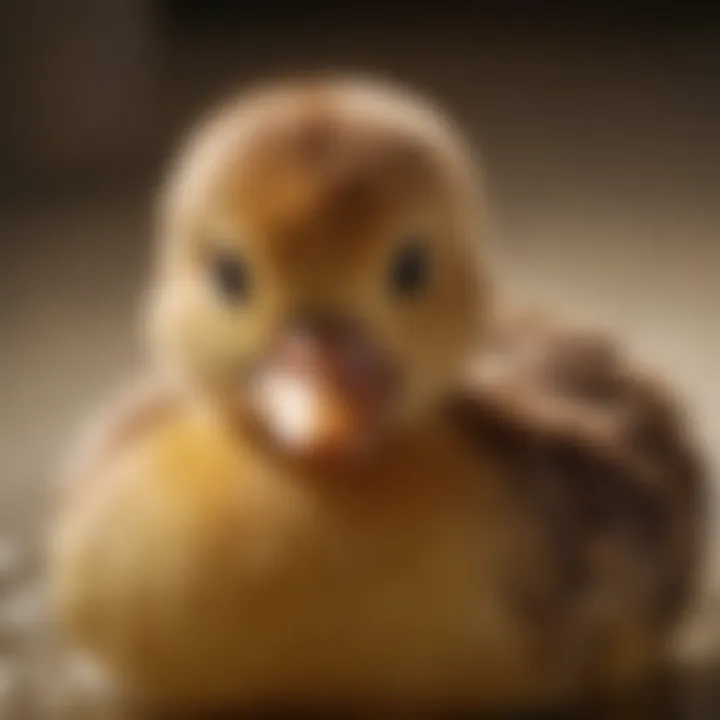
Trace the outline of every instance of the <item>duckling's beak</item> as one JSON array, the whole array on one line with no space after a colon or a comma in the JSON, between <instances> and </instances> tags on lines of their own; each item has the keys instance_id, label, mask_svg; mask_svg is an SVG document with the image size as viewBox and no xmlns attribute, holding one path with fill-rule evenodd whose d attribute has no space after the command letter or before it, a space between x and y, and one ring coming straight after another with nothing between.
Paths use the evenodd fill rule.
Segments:
<instances>
[{"instance_id":1,"label":"duckling's beak","mask_svg":"<svg viewBox=\"0 0 720 720\"><path fill-rule=\"evenodd\" d=\"M396 386L396 376L386 359L357 324L339 318L314 316L293 322L280 332L273 347L254 375L252 386L251 401L253 412L262 427L283 450L294 455L317 457L352 458L370 451L380 436Z\"/></svg>"}]
</instances>

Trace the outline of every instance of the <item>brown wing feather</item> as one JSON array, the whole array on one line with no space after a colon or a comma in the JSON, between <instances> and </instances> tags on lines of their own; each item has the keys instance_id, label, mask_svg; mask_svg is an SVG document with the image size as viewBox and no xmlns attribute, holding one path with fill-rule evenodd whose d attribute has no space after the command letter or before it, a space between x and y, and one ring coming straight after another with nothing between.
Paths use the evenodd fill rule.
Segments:
<instances>
[{"instance_id":1,"label":"brown wing feather","mask_svg":"<svg viewBox=\"0 0 720 720\"><path fill-rule=\"evenodd\" d=\"M648 635L661 636L673 627L695 591L704 530L704 468L681 407L665 387L626 358L608 337L563 326L532 316L522 316L499 325L473 370L467 393L453 404L455 416L470 438L489 451L505 467L530 522L537 523L554 571L553 593L545 597L530 597L529 602L545 603L561 615L566 626L574 616L583 633L598 632L605 626L643 626Z\"/></svg>"}]
</instances>

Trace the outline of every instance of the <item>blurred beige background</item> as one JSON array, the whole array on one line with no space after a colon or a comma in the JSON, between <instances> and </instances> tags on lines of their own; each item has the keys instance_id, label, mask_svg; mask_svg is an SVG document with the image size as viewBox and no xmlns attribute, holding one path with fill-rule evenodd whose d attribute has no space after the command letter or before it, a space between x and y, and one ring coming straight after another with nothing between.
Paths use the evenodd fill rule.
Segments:
<instances>
[{"instance_id":1,"label":"blurred beige background","mask_svg":"<svg viewBox=\"0 0 720 720\"><path fill-rule=\"evenodd\" d=\"M277 9L227 12L228 3L208 2L204 12L189 13L189 3L122 0L56 3L40 0L5 0L1 22L3 112L0 117L3 201L0 207L0 486L5 523L23 524L16 499L40 488L77 423L142 360L136 309L148 252L153 191L165 156L197 113L226 89L267 74L323 67L353 68L391 74L431 93L459 117L483 151L496 212L495 254L508 291L619 332L636 351L674 378L689 400L716 463L720 460L720 168L720 34L712 17L694 17L685 3L669 14L597 12L586 17L526 11L453 13L434 10L367 16L347 8L330 16Z\"/></svg>"}]
</instances>

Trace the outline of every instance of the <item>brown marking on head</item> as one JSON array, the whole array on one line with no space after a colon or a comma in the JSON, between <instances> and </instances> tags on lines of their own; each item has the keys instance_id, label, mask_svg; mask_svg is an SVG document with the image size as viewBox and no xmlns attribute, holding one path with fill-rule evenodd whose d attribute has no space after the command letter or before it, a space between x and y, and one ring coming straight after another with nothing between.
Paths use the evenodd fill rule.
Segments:
<instances>
[{"instance_id":1,"label":"brown marking on head","mask_svg":"<svg viewBox=\"0 0 720 720\"><path fill-rule=\"evenodd\" d=\"M316 89L295 97L301 106L285 105L253 132L248 131L249 141L233 168L231 181L227 184L226 213L240 215L254 237L264 237L269 250L287 258L292 263L336 257L339 265L351 263L353 254L368 253L370 243L383 243L382 231L393 218L404 212L410 214L421 201L431 206L452 202L454 192L438 152L421 133L410 134L387 117L375 127L362 117L354 114L352 104L346 107L333 89Z\"/></svg>"}]
</instances>

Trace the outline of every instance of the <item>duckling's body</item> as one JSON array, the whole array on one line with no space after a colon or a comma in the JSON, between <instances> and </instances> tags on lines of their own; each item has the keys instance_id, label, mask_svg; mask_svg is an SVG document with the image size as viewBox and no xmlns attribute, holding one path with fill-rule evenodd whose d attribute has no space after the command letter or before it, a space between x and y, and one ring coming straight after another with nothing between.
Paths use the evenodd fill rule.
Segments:
<instances>
[{"instance_id":1,"label":"duckling's body","mask_svg":"<svg viewBox=\"0 0 720 720\"><path fill-rule=\"evenodd\" d=\"M154 386L116 414L95 454L80 466L63 510L53 559L57 615L73 641L96 657L129 692L170 707L357 706L421 709L530 706L569 701L592 689L630 685L658 669L692 588L700 480L675 409L635 379L632 368L613 358L588 367L592 387L614 382L615 405L589 392L563 364L575 351L550 330L533 338L536 360L511 347L505 373L489 381L462 374L487 338L487 282L473 243L479 228L470 211L472 179L445 132L381 95L341 88L281 91L224 118L185 165L170 199L154 326L175 379L171 390ZM256 381L269 376L291 378L344 422L328 425L306 410L317 434L274 434L280 410L254 405ZM427 235L393 252L396 236L419 230ZM207 282L206 268L216 269L222 303ZM249 258L256 262L258 282L249 285ZM542 377L549 361L562 377ZM218 232L222 234L221 265L216 265ZM249 299L256 286L264 302Z\"/></svg>"},{"instance_id":2,"label":"duckling's body","mask_svg":"<svg viewBox=\"0 0 720 720\"><path fill-rule=\"evenodd\" d=\"M418 430L351 475L309 476L275 462L250 441L181 409L141 433L118 457L107 456L108 488L95 490L104 510L88 502L85 518L74 514L69 531L77 544L64 571L71 612L101 653L118 661L118 671L176 700L186 695L213 703L224 698L248 703L376 700L460 704L521 694L550 694L557 668L540 670L534 662L536 638L513 606L504 575L520 562L537 569L536 547L516 529L523 527L522 510L502 486L501 478L461 435L440 424ZM108 592L106 604L97 605L99 592ZM108 613L101 621L93 611Z\"/></svg>"}]
</instances>

